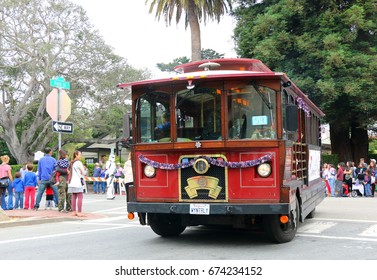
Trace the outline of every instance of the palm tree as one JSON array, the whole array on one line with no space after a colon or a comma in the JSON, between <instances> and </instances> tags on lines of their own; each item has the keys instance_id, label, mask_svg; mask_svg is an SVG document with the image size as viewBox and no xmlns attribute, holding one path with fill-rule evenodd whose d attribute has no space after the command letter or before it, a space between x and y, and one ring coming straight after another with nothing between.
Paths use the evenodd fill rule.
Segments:
<instances>
[{"instance_id":1,"label":"palm tree","mask_svg":"<svg viewBox=\"0 0 377 280\"><path fill-rule=\"evenodd\" d=\"M232 9L232 4L233 0L151 0L149 12L151 14L156 7L156 17L159 21L162 15L165 19L166 25L170 27L174 15L177 24L180 21L182 14L185 14L185 29L189 24L191 32L191 60L196 61L201 59L201 46L200 27L199 22L203 21L205 25L208 19L220 21L220 17ZM146 0L147 4L148 0Z\"/></svg>"}]
</instances>

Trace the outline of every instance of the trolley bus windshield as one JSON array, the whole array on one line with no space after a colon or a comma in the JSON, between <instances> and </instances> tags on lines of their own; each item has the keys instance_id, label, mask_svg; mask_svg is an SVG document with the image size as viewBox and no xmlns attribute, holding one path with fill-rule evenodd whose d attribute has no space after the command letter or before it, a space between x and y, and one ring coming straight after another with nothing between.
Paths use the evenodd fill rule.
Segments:
<instances>
[{"instance_id":1,"label":"trolley bus windshield","mask_svg":"<svg viewBox=\"0 0 377 280\"><path fill-rule=\"evenodd\" d=\"M276 113L276 92L270 88L249 81L227 82L221 80L217 82L203 82L192 88L177 88L170 91L158 90L144 94L138 99L137 117L140 121L138 129L140 137L139 142L172 142L172 129L176 129L176 142L203 140L242 139L276 139L275 117ZM221 114L222 102L228 103L222 108L228 108L226 114ZM226 122L228 124L227 128L221 124ZM174 120L174 126L170 124Z\"/></svg>"}]
</instances>

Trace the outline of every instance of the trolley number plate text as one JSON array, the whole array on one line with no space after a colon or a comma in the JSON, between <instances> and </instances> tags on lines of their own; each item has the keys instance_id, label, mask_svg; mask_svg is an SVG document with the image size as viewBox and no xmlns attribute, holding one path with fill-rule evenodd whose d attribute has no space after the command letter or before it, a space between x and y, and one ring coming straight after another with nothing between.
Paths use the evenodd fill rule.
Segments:
<instances>
[{"instance_id":1,"label":"trolley number plate text","mask_svg":"<svg viewBox=\"0 0 377 280\"><path fill-rule=\"evenodd\" d=\"M209 215L210 213L210 205L208 204L190 204L190 214L195 215Z\"/></svg>"}]
</instances>

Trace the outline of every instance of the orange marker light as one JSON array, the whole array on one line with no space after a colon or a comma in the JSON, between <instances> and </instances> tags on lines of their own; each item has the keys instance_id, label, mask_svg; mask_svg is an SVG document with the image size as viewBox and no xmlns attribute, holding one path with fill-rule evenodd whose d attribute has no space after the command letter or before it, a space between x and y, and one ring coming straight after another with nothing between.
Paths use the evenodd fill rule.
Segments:
<instances>
[{"instance_id":1,"label":"orange marker light","mask_svg":"<svg viewBox=\"0 0 377 280\"><path fill-rule=\"evenodd\" d=\"M134 218L135 217L133 212L129 212L128 214L128 218L129 220L133 220Z\"/></svg>"},{"instance_id":2,"label":"orange marker light","mask_svg":"<svg viewBox=\"0 0 377 280\"><path fill-rule=\"evenodd\" d=\"M280 217L280 221L282 224L286 224L289 220L288 216L284 215Z\"/></svg>"}]
</instances>

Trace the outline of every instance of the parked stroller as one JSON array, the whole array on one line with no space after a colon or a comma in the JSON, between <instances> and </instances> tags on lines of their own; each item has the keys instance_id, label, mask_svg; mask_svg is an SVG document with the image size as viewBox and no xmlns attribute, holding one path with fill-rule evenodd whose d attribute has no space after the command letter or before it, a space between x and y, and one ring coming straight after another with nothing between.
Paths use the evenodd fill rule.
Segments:
<instances>
[{"instance_id":1,"label":"parked stroller","mask_svg":"<svg viewBox=\"0 0 377 280\"><path fill-rule=\"evenodd\" d=\"M356 181L353 183L351 195L353 197L363 196L364 194L364 184L358 180L354 180Z\"/></svg>"},{"instance_id":2,"label":"parked stroller","mask_svg":"<svg viewBox=\"0 0 377 280\"><path fill-rule=\"evenodd\" d=\"M351 196L353 197L364 196L364 186L365 188L364 181L366 169L360 165L356 170L356 177L353 182Z\"/></svg>"}]
</instances>

